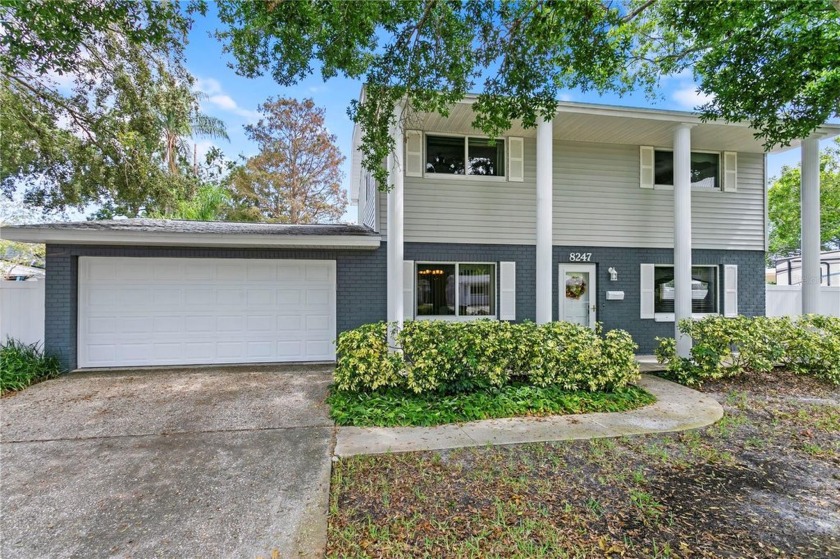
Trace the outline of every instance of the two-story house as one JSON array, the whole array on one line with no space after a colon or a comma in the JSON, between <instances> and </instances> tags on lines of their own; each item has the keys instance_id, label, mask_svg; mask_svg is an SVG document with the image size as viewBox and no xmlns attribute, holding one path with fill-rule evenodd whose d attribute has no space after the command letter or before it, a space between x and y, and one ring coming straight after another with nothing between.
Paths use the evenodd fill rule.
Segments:
<instances>
[{"instance_id":1,"label":"two-story house","mask_svg":"<svg viewBox=\"0 0 840 559\"><path fill-rule=\"evenodd\" d=\"M358 204L359 224L306 226L140 220L34 225L2 228L0 238L47 244L45 349L60 355L67 368L334 360L336 334L370 321L412 319L569 321L628 330L645 354L653 351L656 336L675 336L675 320L691 316L764 314L764 258L766 246L766 154L751 128L741 124L703 123L692 113L561 102L554 119L527 130L517 124L493 142L473 130L472 97L452 107L449 117L403 111L394 132L398 149L388 158L389 192L380 191L361 166L355 131L350 196ZM828 125L802 143L805 254L814 241L813 215L819 215L818 138L840 134L840 126ZM691 341L680 340L683 353Z\"/></svg>"}]
</instances>

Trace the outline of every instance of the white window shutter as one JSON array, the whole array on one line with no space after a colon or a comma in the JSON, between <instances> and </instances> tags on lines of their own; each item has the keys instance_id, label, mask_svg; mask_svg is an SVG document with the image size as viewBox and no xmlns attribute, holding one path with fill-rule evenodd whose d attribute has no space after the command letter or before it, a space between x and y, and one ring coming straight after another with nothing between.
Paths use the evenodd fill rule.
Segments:
<instances>
[{"instance_id":1,"label":"white window shutter","mask_svg":"<svg viewBox=\"0 0 840 559\"><path fill-rule=\"evenodd\" d=\"M650 146L640 146L640 188L653 189L655 176L654 171L654 163L655 159L654 152L654 147Z\"/></svg>"},{"instance_id":2,"label":"white window shutter","mask_svg":"<svg viewBox=\"0 0 840 559\"><path fill-rule=\"evenodd\" d=\"M415 270L414 261L407 260L403 262L403 280L404 284L403 289L403 302L404 308L403 312L405 320L414 320L415 304L414 290L415 278Z\"/></svg>"},{"instance_id":3,"label":"white window shutter","mask_svg":"<svg viewBox=\"0 0 840 559\"><path fill-rule=\"evenodd\" d=\"M734 317L738 316L738 269L737 265L724 265L724 317Z\"/></svg>"},{"instance_id":4,"label":"white window shutter","mask_svg":"<svg viewBox=\"0 0 840 559\"><path fill-rule=\"evenodd\" d=\"M423 177L423 132L415 130L407 130L405 133L405 175L411 177Z\"/></svg>"},{"instance_id":5,"label":"white window shutter","mask_svg":"<svg viewBox=\"0 0 840 559\"><path fill-rule=\"evenodd\" d=\"M514 182L523 182L524 178L524 139L520 137L508 137L508 180Z\"/></svg>"},{"instance_id":6,"label":"white window shutter","mask_svg":"<svg viewBox=\"0 0 840 559\"><path fill-rule=\"evenodd\" d=\"M654 271L655 268L653 264L641 264L640 273L640 319L653 319L655 315L654 296L655 288L654 284L655 280Z\"/></svg>"},{"instance_id":7,"label":"white window shutter","mask_svg":"<svg viewBox=\"0 0 840 559\"><path fill-rule=\"evenodd\" d=\"M737 152L723 152L723 165L724 169L723 176L723 191L732 192L737 192Z\"/></svg>"},{"instance_id":8,"label":"white window shutter","mask_svg":"<svg viewBox=\"0 0 840 559\"><path fill-rule=\"evenodd\" d=\"M500 279L499 316L499 320L516 320L516 275L515 262L500 262Z\"/></svg>"}]
</instances>

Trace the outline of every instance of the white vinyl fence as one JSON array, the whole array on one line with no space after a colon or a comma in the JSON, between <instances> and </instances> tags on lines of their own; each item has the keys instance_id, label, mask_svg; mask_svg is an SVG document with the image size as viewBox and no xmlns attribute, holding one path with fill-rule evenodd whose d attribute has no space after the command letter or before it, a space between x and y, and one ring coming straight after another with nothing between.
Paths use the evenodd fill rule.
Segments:
<instances>
[{"instance_id":1,"label":"white vinyl fence","mask_svg":"<svg viewBox=\"0 0 840 559\"><path fill-rule=\"evenodd\" d=\"M797 316L801 314L802 299L800 286L776 285L766 285L766 316ZM840 286L824 287L820 287L820 310L819 314L840 317Z\"/></svg>"},{"instance_id":2,"label":"white vinyl fence","mask_svg":"<svg viewBox=\"0 0 840 559\"><path fill-rule=\"evenodd\" d=\"M45 307L45 281L4 281L0 280L0 342L5 342L8 336L26 343L43 343L44 333Z\"/></svg>"}]
</instances>

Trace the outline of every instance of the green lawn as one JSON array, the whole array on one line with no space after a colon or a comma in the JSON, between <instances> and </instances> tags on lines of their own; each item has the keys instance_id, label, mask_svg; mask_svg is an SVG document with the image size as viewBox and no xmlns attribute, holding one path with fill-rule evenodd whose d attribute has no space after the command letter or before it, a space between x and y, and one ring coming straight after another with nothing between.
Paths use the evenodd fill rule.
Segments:
<instances>
[{"instance_id":1,"label":"green lawn","mask_svg":"<svg viewBox=\"0 0 840 559\"><path fill-rule=\"evenodd\" d=\"M468 393L445 395L431 393L418 395L407 391L390 390L373 393L355 393L333 390L327 401L331 409L331 416L339 426L429 426L495 418L625 411L653 403L655 399L649 392L631 385L611 392L566 391L554 386L544 388L523 384L512 384L496 389L486 389Z\"/></svg>"}]
</instances>

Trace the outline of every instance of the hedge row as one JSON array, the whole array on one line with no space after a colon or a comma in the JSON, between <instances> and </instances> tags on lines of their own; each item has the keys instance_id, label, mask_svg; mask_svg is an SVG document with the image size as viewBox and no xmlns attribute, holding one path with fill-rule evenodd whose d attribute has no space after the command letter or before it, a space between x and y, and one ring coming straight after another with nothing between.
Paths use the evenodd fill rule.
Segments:
<instances>
[{"instance_id":1,"label":"hedge row","mask_svg":"<svg viewBox=\"0 0 840 559\"><path fill-rule=\"evenodd\" d=\"M809 374L840 385L840 318L810 315L793 319L785 317L726 318L715 316L696 321L686 320L679 323L680 331L694 339L690 359L677 357L674 338L658 338L659 344L656 354L659 361L666 364L669 372L682 382L688 384L699 384L706 380L735 376L747 372L769 372L779 365L798 373Z\"/></svg>"},{"instance_id":2,"label":"hedge row","mask_svg":"<svg viewBox=\"0 0 840 559\"><path fill-rule=\"evenodd\" d=\"M562 322L539 325L529 322L518 324L492 320L478 320L466 322L432 321L409 321L395 334L400 351L389 352L387 339L388 325L383 322L365 325L339 335L337 346L337 363L334 376L338 390L361 392L387 388L406 389L418 394L431 392L460 393L490 387L500 387L515 381L522 381L539 387L558 386L568 390L611 391L637 379L640 371L633 355L637 346L627 332L616 329L603 334L599 325L597 330Z\"/></svg>"}]
</instances>

